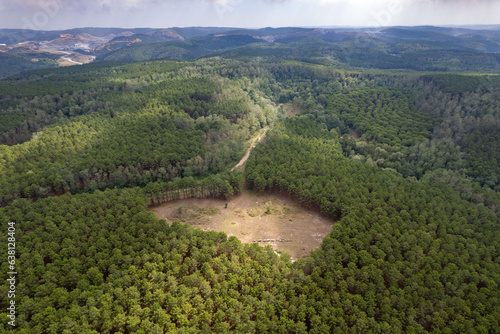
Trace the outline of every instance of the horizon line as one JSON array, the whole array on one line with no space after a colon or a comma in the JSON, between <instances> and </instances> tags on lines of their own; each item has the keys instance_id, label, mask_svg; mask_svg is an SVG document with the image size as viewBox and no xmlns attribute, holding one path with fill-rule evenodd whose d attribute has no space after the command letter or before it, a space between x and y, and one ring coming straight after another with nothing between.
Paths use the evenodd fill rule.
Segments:
<instances>
[{"instance_id":1,"label":"horizon line","mask_svg":"<svg viewBox=\"0 0 500 334\"><path fill-rule=\"evenodd\" d=\"M376 29L400 27L416 28L421 27L451 28L455 28L459 27L473 29L473 27L498 27L500 30L500 23L498 24L454 24L432 25L427 24L417 25L400 25L378 26L370 26L342 25L336 26L334 25L330 26L326 25L310 26L273 26L251 27L240 27L218 26L188 26L180 27L182 26L162 27L121 27L117 26L113 27L87 26L46 30L40 29L5 28L0 27L0 30L7 30L30 31L44 32L63 31L79 29L120 29L124 30L131 29L129 30L144 29L156 30L165 29L200 29L207 28L232 29L236 30L240 29L249 30L278 29L288 28L311 29Z\"/></svg>"}]
</instances>

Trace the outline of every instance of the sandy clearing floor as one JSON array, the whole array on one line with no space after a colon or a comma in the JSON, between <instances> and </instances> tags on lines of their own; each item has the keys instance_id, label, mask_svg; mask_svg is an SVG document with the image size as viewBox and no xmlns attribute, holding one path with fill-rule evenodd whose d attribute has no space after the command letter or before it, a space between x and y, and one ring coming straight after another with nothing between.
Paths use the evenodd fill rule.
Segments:
<instances>
[{"instance_id":1,"label":"sandy clearing floor","mask_svg":"<svg viewBox=\"0 0 500 334\"><path fill-rule=\"evenodd\" d=\"M64 55L58 60L58 65L61 66L66 66L81 65L86 64L91 62L96 58L93 56L88 55L84 55L74 52L61 51L57 53L60 53Z\"/></svg>"},{"instance_id":2,"label":"sandy clearing floor","mask_svg":"<svg viewBox=\"0 0 500 334\"><path fill-rule=\"evenodd\" d=\"M189 199L170 202L149 208L161 219L165 219L170 223L177 220L205 231L212 230L225 233L229 236L235 236L244 243L258 242L260 246L270 245L275 249L289 253L294 260L308 256L311 251L319 247L323 239L331 230L333 222L314 211L303 208L290 198L278 194L244 192L244 193L228 201L213 199ZM229 203L226 210L225 202ZM182 207L181 213L178 208Z\"/></svg>"}]
</instances>

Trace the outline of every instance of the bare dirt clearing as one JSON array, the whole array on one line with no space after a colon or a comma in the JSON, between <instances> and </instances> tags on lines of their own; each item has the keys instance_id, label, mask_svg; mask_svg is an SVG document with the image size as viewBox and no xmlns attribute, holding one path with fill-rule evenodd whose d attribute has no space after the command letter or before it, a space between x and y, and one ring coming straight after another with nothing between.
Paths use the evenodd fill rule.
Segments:
<instances>
[{"instance_id":1,"label":"bare dirt clearing","mask_svg":"<svg viewBox=\"0 0 500 334\"><path fill-rule=\"evenodd\" d=\"M58 65L60 66L64 66L81 65L92 62L93 61L95 57L94 56L84 55L74 52L70 52L63 51L59 52L56 52L64 55L58 60Z\"/></svg>"},{"instance_id":2,"label":"bare dirt clearing","mask_svg":"<svg viewBox=\"0 0 500 334\"><path fill-rule=\"evenodd\" d=\"M319 247L323 239L331 230L333 222L314 211L303 208L291 199L277 194L244 192L244 193L228 201L213 199L187 199L170 202L149 208L161 219L165 219L170 223L177 220L205 231L213 230L219 232L224 232L229 236L235 236L244 243L258 242L260 246L271 245L274 249L289 253L293 260L308 256L311 251ZM228 207L224 208L227 201Z\"/></svg>"},{"instance_id":3,"label":"bare dirt clearing","mask_svg":"<svg viewBox=\"0 0 500 334\"><path fill-rule=\"evenodd\" d=\"M293 102L289 102L281 105L283 106L283 109L289 117L293 117L297 116L300 112L300 108L292 103Z\"/></svg>"}]
</instances>

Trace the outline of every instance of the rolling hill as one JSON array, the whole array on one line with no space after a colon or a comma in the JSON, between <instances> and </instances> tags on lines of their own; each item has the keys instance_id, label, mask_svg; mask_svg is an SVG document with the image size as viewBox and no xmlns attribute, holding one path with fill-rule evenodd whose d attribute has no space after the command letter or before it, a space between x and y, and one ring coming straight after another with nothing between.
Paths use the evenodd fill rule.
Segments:
<instances>
[{"instance_id":1,"label":"rolling hill","mask_svg":"<svg viewBox=\"0 0 500 334\"><path fill-rule=\"evenodd\" d=\"M0 60L0 135L0 238L8 253L0 265L0 291L0 333L155 333L500 333L500 80L499 55L496 51L498 31L495 27L393 27L377 29L289 28L240 29L220 28L120 29L85 28L62 32L34 32L30 39L23 31L2 32ZM59 57L77 53L98 57L96 61L79 66L52 68ZM287 254L279 243L291 243L299 256ZM168 205L168 215L157 214ZM305 236L315 245L304 245ZM223 232L213 228L215 219Z\"/></svg>"}]
</instances>

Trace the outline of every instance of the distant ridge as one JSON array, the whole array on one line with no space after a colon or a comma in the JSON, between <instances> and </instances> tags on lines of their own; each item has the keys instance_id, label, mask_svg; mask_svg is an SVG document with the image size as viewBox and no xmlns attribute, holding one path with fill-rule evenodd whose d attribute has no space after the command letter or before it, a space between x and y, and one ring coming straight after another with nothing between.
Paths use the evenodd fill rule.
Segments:
<instances>
[{"instance_id":1,"label":"distant ridge","mask_svg":"<svg viewBox=\"0 0 500 334\"><path fill-rule=\"evenodd\" d=\"M211 56L245 58L259 57L264 58L294 60L324 64L332 64L345 68L367 68L442 71L485 71L500 74L500 25L467 25L463 26L400 26L367 28L363 27L269 27L253 29L218 27L156 28L100 28L96 27L78 28L56 31L38 31L15 29L0 29L0 51L8 61L0 63L0 78L29 69L72 65L94 61L112 61L129 62L165 59L191 60ZM5 57L6 53L17 57ZM61 61L64 56L70 61Z\"/></svg>"}]
</instances>

